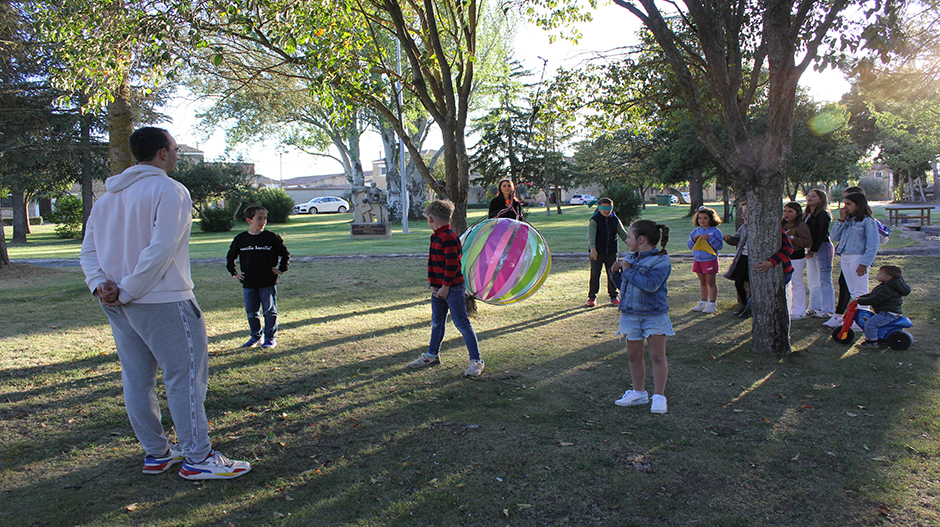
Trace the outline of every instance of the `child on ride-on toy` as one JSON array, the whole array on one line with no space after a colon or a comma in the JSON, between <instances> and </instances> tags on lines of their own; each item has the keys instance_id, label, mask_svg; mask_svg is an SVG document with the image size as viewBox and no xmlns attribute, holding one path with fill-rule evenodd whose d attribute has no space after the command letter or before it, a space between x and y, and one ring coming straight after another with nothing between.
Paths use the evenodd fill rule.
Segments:
<instances>
[{"instance_id":1,"label":"child on ride-on toy","mask_svg":"<svg viewBox=\"0 0 940 527\"><path fill-rule=\"evenodd\" d=\"M869 305L876 314L867 319L864 325L865 341L858 346L870 348L879 346L878 336L880 328L895 321L903 316L902 311L903 297L908 295L911 291L911 287L903 280L901 268L893 265L880 266L876 279L880 284L869 293L858 297L857 303L861 305Z\"/></svg>"}]
</instances>

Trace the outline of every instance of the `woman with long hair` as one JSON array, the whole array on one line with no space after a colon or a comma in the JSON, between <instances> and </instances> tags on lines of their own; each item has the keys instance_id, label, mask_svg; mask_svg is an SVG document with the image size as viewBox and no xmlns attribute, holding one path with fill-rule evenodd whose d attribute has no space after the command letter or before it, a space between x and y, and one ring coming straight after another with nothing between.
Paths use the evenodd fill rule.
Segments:
<instances>
[{"instance_id":1,"label":"woman with long hair","mask_svg":"<svg viewBox=\"0 0 940 527\"><path fill-rule=\"evenodd\" d=\"M790 319L797 320L805 318L806 314L806 297L803 278L803 271L806 266L806 249L812 245L812 238L809 228L803 221L803 213L802 206L795 201L785 204L783 218L781 224L793 246L793 253L789 256L794 270L791 281L787 288L790 310Z\"/></svg>"},{"instance_id":2,"label":"woman with long hair","mask_svg":"<svg viewBox=\"0 0 940 527\"><path fill-rule=\"evenodd\" d=\"M510 178L504 178L499 180L497 186L498 190L497 194L490 203L488 218L506 218L522 220L523 216L522 208L523 204L516 196L514 184Z\"/></svg>"},{"instance_id":3,"label":"woman with long hair","mask_svg":"<svg viewBox=\"0 0 940 527\"><path fill-rule=\"evenodd\" d=\"M850 298L855 299L869 292L869 269L873 265L880 243L878 229L865 195L860 193L855 193L844 197L844 205L840 212L840 217L831 235L833 241L837 242L835 253L841 256L840 263Z\"/></svg>"},{"instance_id":4,"label":"woman with long hair","mask_svg":"<svg viewBox=\"0 0 940 527\"><path fill-rule=\"evenodd\" d=\"M818 319L827 319L831 317L835 309L834 289L832 279L833 246L829 237L829 228L832 218L828 209L829 200L826 192L820 189L813 189L806 195L806 204L803 219L810 232L812 243L806 250L805 259L807 279L807 284L809 291L809 308L806 314Z\"/></svg>"}]
</instances>

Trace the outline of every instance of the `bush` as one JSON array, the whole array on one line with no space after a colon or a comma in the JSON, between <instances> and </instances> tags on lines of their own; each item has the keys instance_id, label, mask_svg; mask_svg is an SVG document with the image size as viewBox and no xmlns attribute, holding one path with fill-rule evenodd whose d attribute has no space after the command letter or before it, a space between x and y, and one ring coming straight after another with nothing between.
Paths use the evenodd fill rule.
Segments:
<instances>
[{"instance_id":1,"label":"bush","mask_svg":"<svg viewBox=\"0 0 940 527\"><path fill-rule=\"evenodd\" d=\"M281 188L264 188L254 193L244 206L247 207L247 203L257 203L264 207L268 212L268 223L287 223L294 207L293 201L287 193Z\"/></svg>"},{"instance_id":2,"label":"bush","mask_svg":"<svg viewBox=\"0 0 940 527\"><path fill-rule=\"evenodd\" d=\"M633 221L639 218L642 206L642 197L637 189L619 185L608 187L602 197L610 198L614 203L613 209L616 214L626 228Z\"/></svg>"},{"instance_id":3,"label":"bush","mask_svg":"<svg viewBox=\"0 0 940 527\"><path fill-rule=\"evenodd\" d=\"M30 217L28 221L29 225L42 225L44 221L42 216L37 216L35 217ZM2 222L4 226L13 226L13 218L2 218Z\"/></svg>"},{"instance_id":4,"label":"bush","mask_svg":"<svg viewBox=\"0 0 940 527\"><path fill-rule=\"evenodd\" d=\"M859 180L858 186L864 189L867 197L870 200L883 200L890 199L888 192L888 187L887 180L883 179L867 178L863 178Z\"/></svg>"},{"instance_id":5,"label":"bush","mask_svg":"<svg viewBox=\"0 0 940 527\"><path fill-rule=\"evenodd\" d=\"M201 218L200 227L203 232L224 232L231 231L234 224L234 220L233 211L226 206L221 208L207 208L202 211Z\"/></svg>"},{"instance_id":6,"label":"bush","mask_svg":"<svg viewBox=\"0 0 940 527\"><path fill-rule=\"evenodd\" d=\"M59 237L67 239L78 237L81 232L83 213L82 201L78 197L70 195L66 195L56 199L54 209L49 219L56 224L55 231Z\"/></svg>"}]
</instances>

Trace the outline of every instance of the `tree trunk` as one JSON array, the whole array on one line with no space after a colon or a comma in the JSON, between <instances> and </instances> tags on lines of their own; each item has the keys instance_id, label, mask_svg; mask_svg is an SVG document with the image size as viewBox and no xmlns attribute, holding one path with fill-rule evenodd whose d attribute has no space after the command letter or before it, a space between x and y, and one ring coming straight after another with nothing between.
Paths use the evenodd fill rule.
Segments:
<instances>
[{"instance_id":1,"label":"tree trunk","mask_svg":"<svg viewBox=\"0 0 940 527\"><path fill-rule=\"evenodd\" d=\"M700 207L704 205L704 183L703 170L698 168L691 172L688 177L690 200L690 212L694 215ZM680 192L680 201L682 198Z\"/></svg>"},{"instance_id":2,"label":"tree trunk","mask_svg":"<svg viewBox=\"0 0 940 527\"><path fill-rule=\"evenodd\" d=\"M129 146L129 138L133 131L133 124L131 111L129 103L130 99L130 92L129 81L126 79L114 93L115 99L108 105L109 147L110 173L114 175L121 173L127 168L136 164Z\"/></svg>"},{"instance_id":3,"label":"tree trunk","mask_svg":"<svg viewBox=\"0 0 940 527\"><path fill-rule=\"evenodd\" d=\"M91 115L89 114L80 118L81 150L81 174L80 178L83 212L81 239L84 239L86 225L94 202L93 188L92 165L91 160L90 123Z\"/></svg>"},{"instance_id":4,"label":"tree trunk","mask_svg":"<svg viewBox=\"0 0 940 527\"><path fill-rule=\"evenodd\" d=\"M27 243L28 223L28 215L26 205L25 192L14 188L10 192L12 202L13 220L13 233L12 242Z\"/></svg>"},{"instance_id":5,"label":"tree trunk","mask_svg":"<svg viewBox=\"0 0 940 527\"><path fill-rule=\"evenodd\" d=\"M5 229L1 220L0 223L0 269L1 269L10 265L10 262L7 248L5 238Z\"/></svg>"},{"instance_id":6,"label":"tree trunk","mask_svg":"<svg viewBox=\"0 0 940 527\"><path fill-rule=\"evenodd\" d=\"M782 266L778 265L766 272L758 272L753 268L753 264L767 260L780 249L782 232L780 222L782 215L782 204L779 198L783 193L784 180L781 173L778 178L773 175L759 176L759 180L767 183L760 185L752 185L746 192L746 199L748 206L748 233L747 246L749 255L751 303L753 316L752 347L753 351L761 353L771 352L779 354L790 352L789 332L790 326L789 312L786 304L785 289Z\"/></svg>"}]
</instances>

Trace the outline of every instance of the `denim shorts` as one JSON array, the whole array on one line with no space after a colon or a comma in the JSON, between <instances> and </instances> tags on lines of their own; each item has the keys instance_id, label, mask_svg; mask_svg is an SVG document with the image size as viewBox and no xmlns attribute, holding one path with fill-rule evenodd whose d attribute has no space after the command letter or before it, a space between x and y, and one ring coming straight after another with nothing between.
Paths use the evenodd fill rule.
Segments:
<instances>
[{"instance_id":1,"label":"denim shorts","mask_svg":"<svg viewBox=\"0 0 940 527\"><path fill-rule=\"evenodd\" d=\"M663 335L670 336L675 335L668 313L661 314L645 315L621 313L619 330L617 336L624 335L628 341L641 341L652 335Z\"/></svg>"}]
</instances>

